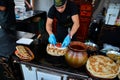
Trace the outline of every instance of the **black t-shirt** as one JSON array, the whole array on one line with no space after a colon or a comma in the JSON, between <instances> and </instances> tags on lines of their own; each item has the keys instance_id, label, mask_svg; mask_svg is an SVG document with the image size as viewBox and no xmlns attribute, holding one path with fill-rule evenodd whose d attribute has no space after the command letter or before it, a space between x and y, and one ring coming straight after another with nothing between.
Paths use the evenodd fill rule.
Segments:
<instances>
[{"instance_id":1,"label":"black t-shirt","mask_svg":"<svg viewBox=\"0 0 120 80\"><path fill-rule=\"evenodd\" d=\"M14 5L14 0L0 0L0 6L5 6L6 8L6 10L4 11L0 11L0 25L4 28L9 28L13 26L13 24L14 26L16 21L14 9L15 3Z\"/></svg>"},{"instance_id":2,"label":"black t-shirt","mask_svg":"<svg viewBox=\"0 0 120 80\"><path fill-rule=\"evenodd\" d=\"M66 8L64 12L63 13L59 13L56 9L54 5L51 7L48 13L48 17L52 19L56 18L57 20L57 28L56 26L57 30L57 34L56 37L58 41L58 42L62 42L67 34L68 34L68 28L70 27L71 28L73 24L72 17L74 15L79 14L79 9L78 8L75 4L75 3L68 1L66 5Z\"/></svg>"}]
</instances>

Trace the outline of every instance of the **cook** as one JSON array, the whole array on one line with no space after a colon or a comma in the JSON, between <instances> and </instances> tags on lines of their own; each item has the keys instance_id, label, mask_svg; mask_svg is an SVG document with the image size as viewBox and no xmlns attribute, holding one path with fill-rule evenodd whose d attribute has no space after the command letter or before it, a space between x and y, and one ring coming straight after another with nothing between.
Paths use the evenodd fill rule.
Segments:
<instances>
[{"instance_id":1,"label":"cook","mask_svg":"<svg viewBox=\"0 0 120 80\"><path fill-rule=\"evenodd\" d=\"M49 40L49 43L54 45L58 42L61 42L62 43L62 47L64 47L68 46L71 41L72 40L76 40L76 36L75 34L77 31L79 27L79 10L77 6L72 2L68 0L54 0L54 3L49 10L46 24L46 29L49 35L48 42ZM56 18L57 22L56 31L56 35L51 31L53 30L52 26L54 18Z\"/></svg>"}]
</instances>

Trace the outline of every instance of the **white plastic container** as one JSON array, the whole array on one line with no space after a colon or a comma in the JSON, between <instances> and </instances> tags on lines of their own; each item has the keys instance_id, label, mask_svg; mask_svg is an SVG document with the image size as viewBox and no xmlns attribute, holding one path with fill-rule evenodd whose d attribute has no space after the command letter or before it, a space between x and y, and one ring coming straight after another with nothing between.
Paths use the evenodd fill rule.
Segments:
<instances>
[{"instance_id":1,"label":"white plastic container","mask_svg":"<svg viewBox=\"0 0 120 80\"><path fill-rule=\"evenodd\" d=\"M17 18L24 18L24 16L26 12L26 8L23 6L15 6L15 13Z\"/></svg>"}]
</instances>

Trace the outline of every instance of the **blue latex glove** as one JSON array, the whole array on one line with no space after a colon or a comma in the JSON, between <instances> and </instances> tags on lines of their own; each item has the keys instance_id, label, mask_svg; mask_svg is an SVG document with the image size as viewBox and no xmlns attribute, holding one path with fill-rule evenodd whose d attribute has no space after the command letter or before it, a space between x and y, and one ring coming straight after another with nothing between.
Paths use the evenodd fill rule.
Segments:
<instances>
[{"instance_id":1,"label":"blue latex glove","mask_svg":"<svg viewBox=\"0 0 120 80\"><path fill-rule=\"evenodd\" d=\"M66 47L70 44L71 40L70 35L67 35L64 40L62 44L62 47Z\"/></svg>"},{"instance_id":2,"label":"blue latex glove","mask_svg":"<svg viewBox=\"0 0 120 80\"><path fill-rule=\"evenodd\" d=\"M56 43L56 39L54 34L50 34L49 39L48 38L49 43L55 45Z\"/></svg>"}]
</instances>

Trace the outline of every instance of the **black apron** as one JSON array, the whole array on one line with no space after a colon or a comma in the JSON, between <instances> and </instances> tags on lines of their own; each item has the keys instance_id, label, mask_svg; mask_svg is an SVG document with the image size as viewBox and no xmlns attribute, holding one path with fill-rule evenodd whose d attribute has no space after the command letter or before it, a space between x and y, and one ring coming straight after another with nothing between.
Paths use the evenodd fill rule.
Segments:
<instances>
[{"instance_id":1,"label":"black apron","mask_svg":"<svg viewBox=\"0 0 120 80\"><path fill-rule=\"evenodd\" d=\"M57 27L57 35L56 33L57 42L61 42L62 43L65 38L69 33L68 29L69 30L70 28L70 32L73 24L71 17L70 19L70 16L67 20L61 23L58 22ZM75 34L72 39L72 40L76 40L76 34Z\"/></svg>"}]
</instances>

